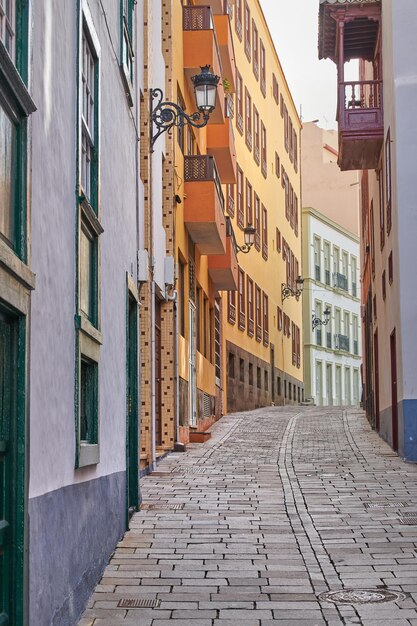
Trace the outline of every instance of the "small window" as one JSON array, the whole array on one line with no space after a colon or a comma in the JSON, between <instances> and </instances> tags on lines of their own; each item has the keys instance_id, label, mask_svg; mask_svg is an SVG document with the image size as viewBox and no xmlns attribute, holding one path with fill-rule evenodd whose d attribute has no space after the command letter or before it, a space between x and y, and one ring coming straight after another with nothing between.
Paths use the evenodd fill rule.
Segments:
<instances>
[{"instance_id":1,"label":"small window","mask_svg":"<svg viewBox=\"0 0 417 626\"><path fill-rule=\"evenodd\" d=\"M244 179L243 172L239 166L237 166L237 223L240 228L244 229L244 206L243 191Z\"/></svg>"},{"instance_id":2,"label":"small window","mask_svg":"<svg viewBox=\"0 0 417 626\"><path fill-rule=\"evenodd\" d=\"M233 353L229 352L228 367L228 374L230 378L234 379L235 377L235 356Z\"/></svg>"},{"instance_id":3,"label":"small window","mask_svg":"<svg viewBox=\"0 0 417 626\"><path fill-rule=\"evenodd\" d=\"M267 142L266 129L263 123L261 121L261 167L262 173L265 178L267 177Z\"/></svg>"},{"instance_id":4,"label":"small window","mask_svg":"<svg viewBox=\"0 0 417 626\"><path fill-rule=\"evenodd\" d=\"M262 40L260 40L260 79L261 91L264 97L266 96L266 57L265 48L262 42Z\"/></svg>"},{"instance_id":5,"label":"small window","mask_svg":"<svg viewBox=\"0 0 417 626\"><path fill-rule=\"evenodd\" d=\"M258 31L255 24L254 20L252 20L252 40L253 44L252 48L253 56L253 72L257 80L259 76L259 40Z\"/></svg>"},{"instance_id":6,"label":"small window","mask_svg":"<svg viewBox=\"0 0 417 626\"><path fill-rule=\"evenodd\" d=\"M382 297L384 301L386 298L386 274L385 269L382 274Z\"/></svg>"},{"instance_id":7,"label":"small window","mask_svg":"<svg viewBox=\"0 0 417 626\"><path fill-rule=\"evenodd\" d=\"M243 122L243 83L242 76L237 71L236 78L237 83L236 94L236 127L240 134L243 134L244 123Z\"/></svg>"},{"instance_id":8,"label":"small window","mask_svg":"<svg viewBox=\"0 0 417 626\"><path fill-rule=\"evenodd\" d=\"M83 357L81 360L80 385L80 417L79 436L81 444L98 444L98 364Z\"/></svg>"},{"instance_id":9,"label":"small window","mask_svg":"<svg viewBox=\"0 0 417 626\"><path fill-rule=\"evenodd\" d=\"M388 260L388 274L389 284L391 285L393 281L393 256L392 251L389 255Z\"/></svg>"},{"instance_id":10,"label":"small window","mask_svg":"<svg viewBox=\"0 0 417 626\"><path fill-rule=\"evenodd\" d=\"M0 38L12 60L15 61L15 47L16 5L16 0L0 0Z\"/></svg>"},{"instance_id":11,"label":"small window","mask_svg":"<svg viewBox=\"0 0 417 626\"><path fill-rule=\"evenodd\" d=\"M244 43L246 56L250 62L251 59L251 15L249 7L246 1L245 4L245 39Z\"/></svg>"},{"instance_id":12,"label":"small window","mask_svg":"<svg viewBox=\"0 0 417 626\"><path fill-rule=\"evenodd\" d=\"M280 158L277 152L275 152L275 173L278 179L280 176Z\"/></svg>"},{"instance_id":13,"label":"small window","mask_svg":"<svg viewBox=\"0 0 417 626\"><path fill-rule=\"evenodd\" d=\"M252 151L252 99L246 87L245 89L245 138L247 147Z\"/></svg>"},{"instance_id":14,"label":"small window","mask_svg":"<svg viewBox=\"0 0 417 626\"><path fill-rule=\"evenodd\" d=\"M267 210L262 204L262 255L265 260L268 258L268 219Z\"/></svg>"},{"instance_id":15,"label":"small window","mask_svg":"<svg viewBox=\"0 0 417 626\"><path fill-rule=\"evenodd\" d=\"M15 226L15 187L14 182L16 174L17 158L16 150L17 130L12 121L0 104L0 153L2 157L1 162L0 177L0 237L4 239L10 245L14 248L16 239Z\"/></svg>"},{"instance_id":16,"label":"small window","mask_svg":"<svg viewBox=\"0 0 417 626\"><path fill-rule=\"evenodd\" d=\"M133 86L133 61L134 57L133 48L134 44L133 39L133 12L135 1L133 0L121 0L122 15L121 26L121 37L122 41L121 50L121 65L123 81L125 85L128 101L130 106L133 106L133 100L132 96Z\"/></svg>"},{"instance_id":17,"label":"small window","mask_svg":"<svg viewBox=\"0 0 417 626\"><path fill-rule=\"evenodd\" d=\"M283 313L281 308L279 307L277 307L277 322L278 330L281 331L283 327Z\"/></svg>"},{"instance_id":18,"label":"small window","mask_svg":"<svg viewBox=\"0 0 417 626\"><path fill-rule=\"evenodd\" d=\"M281 232L277 227L276 229L276 248L278 253L281 253L282 244L281 239Z\"/></svg>"},{"instance_id":19,"label":"small window","mask_svg":"<svg viewBox=\"0 0 417 626\"><path fill-rule=\"evenodd\" d=\"M237 34L240 41L242 40L242 6L243 0L236 0L235 26L235 29Z\"/></svg>"},{"instance_id":20,"label":"small window","mask_svg":"<svg viewBox=\"0 0 417 626\"><path fill-rule=\"evenodd\" d=\"M261 373L261 368L259 367L257 367L257 388L260 389L262 388Z\"/></svg>"},{"instance_id":21,"label":"small window","mask_svg":"<svg viewBox=\"0 0 417 626\"><path fill-rule=\"evenodd\" d=\"M239 361L239 378L241 383L244 383L244 378L245 370L244 363L244 359L240 358Z\"/></svg>"},{"instance_id":22,"label":"small window","mask_svg":"<svg viewBox=\"0 0 417 626\"><path fill-rule=\"evenodd\" d=\"M254 382L253 375L253 364L251 363L249 363L248 375L249 381L249 385L252 386L253 386Z\"/></svg>"},{"instance_id":23,"label":"small window","mask_svg":"<svg viewBox=\"0 0 417 626\"><path fill-rule=\"evenodd\" d=\"M269 387L269 375L267 370L265 370L264 373L264 390L267 391L268 391Z\"/></svg>"},{"instance_id":24,"label":"small window","mask_svg":"<svg viewBox=\"0 0 417 626\"><path fill-rule=\"evenodd\" d=\"M276 103L277 104L279 104L279 88L277 79L274 73L273 74L273 81L272 79L273 85L273 96Z\"/></svg>"},{"instance_id":25,"label":"small window","mask_svg":"<svg viewBox=\"0 0 417 626\"><path fill-rule=\"evenodd\" d=\"M246 220L247 224L253 224L253 216L252 197L253 199L252 187L248 180L246 180Z\"/></svg>"}]
</instances>

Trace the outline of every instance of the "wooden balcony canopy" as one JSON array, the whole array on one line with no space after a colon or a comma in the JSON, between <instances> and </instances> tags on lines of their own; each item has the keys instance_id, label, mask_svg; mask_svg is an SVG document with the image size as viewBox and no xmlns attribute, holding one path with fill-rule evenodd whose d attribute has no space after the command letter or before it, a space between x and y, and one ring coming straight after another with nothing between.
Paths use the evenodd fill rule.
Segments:
<instances>
[{"instance_id":1,"label":"wooden balcony canopy","mask_svg":"<svg viewBox=\"0 0 417 626\"><path fill-rule=\"evenodd\" d=\"M378 44L379 24L381 13L381 5L380 0L320 0L319 25L319 59L329 58L337 64L340 59L340 52L338 32L338 24L344 23L344 47L342 56L345 62L355 59L361 59L367 61L373 61Z\"/></svg>"}]
</instances>

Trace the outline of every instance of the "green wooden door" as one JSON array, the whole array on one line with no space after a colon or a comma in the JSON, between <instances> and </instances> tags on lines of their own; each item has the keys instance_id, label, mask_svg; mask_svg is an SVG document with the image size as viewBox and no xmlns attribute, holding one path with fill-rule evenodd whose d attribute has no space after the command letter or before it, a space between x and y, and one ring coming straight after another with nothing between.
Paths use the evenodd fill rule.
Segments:
<instances>
[{"instance_id":1,"label":"green wooden door","mask_svg":"<svg viewBox=\"0 0 417 626\"><path fill-rule=\"evenodd\" d=\"M126 432L127 434L126 444L127 460L127 470L126 474L127 484L127 511L129 520L134 511L138 510L139 502L139 444L138 435L139 431L138 418L138 311L137 302L129 293L128 300L127 325L127 424Z\"/></svg>"},{"instance_id":2,"label":"green wooden door","mask_svg":"<svg viewBox=\"0 0 417 626\"><path fill-rule=\"evenodd\" d=\"M12 496L12 487L13 453L11 435L13 404L13 362L14 358L13 351L13 331L12 324L0 314L0 626L11 625L11 602L13 569L12 564L13 560L11 540L12 509L13 505Z\"/></svg>"}]
</instances>

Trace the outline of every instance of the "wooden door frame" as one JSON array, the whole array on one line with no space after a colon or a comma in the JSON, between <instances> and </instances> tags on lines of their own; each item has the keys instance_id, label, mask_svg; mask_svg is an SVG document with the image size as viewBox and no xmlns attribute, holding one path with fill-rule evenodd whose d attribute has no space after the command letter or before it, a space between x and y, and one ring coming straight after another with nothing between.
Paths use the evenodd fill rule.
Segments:
<instances>
[{"instance_id":1,"label":"wooden door frame","mask_svg":"<svg viewBox=\"0 0 417 626\"><path fill-rule=\"evenodd\" d=\"M392 415L392 447L396 452L398 449L398 390L397 367L396 342L396 329L394 329L390 336L390 350L391 372L391 393Z\"/></svg>"}]
</instances>

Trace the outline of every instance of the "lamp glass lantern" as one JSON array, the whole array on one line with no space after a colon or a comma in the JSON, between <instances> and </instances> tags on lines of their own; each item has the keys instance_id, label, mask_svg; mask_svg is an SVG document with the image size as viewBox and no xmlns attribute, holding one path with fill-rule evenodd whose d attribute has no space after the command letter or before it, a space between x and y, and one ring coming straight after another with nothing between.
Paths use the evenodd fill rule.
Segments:
<instances>
[{"instance_id":1,"label":"lamp glass lantern","mask_svg":"<svg viewBox=\"0 0 417 626\"><path fill-rule=\"evenodd\" d=\"M297 289L300 293L303 291L304 279L300 276L298 276L296 280Z\"/></svg>"},{"instance_id":2,"label":"lamp glass lantern","mask_svg":"<svg viewBox=\"0 0 417 626\"><path fill-rule=\"evenodd\" d=\"M195 96L197 108L201 113L208 114L214 110L216 105L216 98L217 88L220 78L220 77L212 73L208 65L201 67L201 73L192 77L192 79L194 86Z\"/></svg>"},{"instance_id":3,"label":"lamp glass lantern","mask_svg":"<svg viewBox=\"0 0 417 626\"><path fill-rule=\"evenodd\" d=\"M330 313L331 313L329 308L327 306L324 312L325 324L326 324L326 326L329 321L330 317Z\"/></svg>"},{"instance_id":4,"label":"lamp glass lantern","mask_svg":"<svg viewBox=\"0 0 417 626\"><path fill-rule=\"evenodd\" d=\"M245 244L249 247L253 246L255 242L256 228L250 223L249 223L244 230L244 238Z\"/></svg>"}]
</instances>

